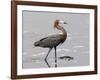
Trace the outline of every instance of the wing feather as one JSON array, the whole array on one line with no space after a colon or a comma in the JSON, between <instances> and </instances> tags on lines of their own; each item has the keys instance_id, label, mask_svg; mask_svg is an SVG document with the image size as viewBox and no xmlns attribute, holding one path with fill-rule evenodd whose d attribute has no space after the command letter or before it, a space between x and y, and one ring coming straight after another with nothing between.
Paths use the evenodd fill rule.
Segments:
<instances>
[{"instance_id":1,"label":"wing feather","mask_svg":"<svg viewBox=\"0 0 100 80\"><path fill-rule=\"evenodd\" d=\"M61 35L51 35L53 36L49 36L41 39L40 42L39 42L41 47L51 47L58 46L60 44L61 40Z\"/></svg>"}]
</instances>

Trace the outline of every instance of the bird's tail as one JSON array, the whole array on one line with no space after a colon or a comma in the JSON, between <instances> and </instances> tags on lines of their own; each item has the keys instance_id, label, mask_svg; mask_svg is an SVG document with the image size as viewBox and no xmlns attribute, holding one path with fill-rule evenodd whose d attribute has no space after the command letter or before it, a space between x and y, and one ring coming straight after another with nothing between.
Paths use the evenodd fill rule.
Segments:
<instances>
[{"instance_id":1,"label":"bird's tail","mask_svg":"<svg viewBox=\"0 0 100 80\"><path fill-rule=\"evenodd\" d=\"M33 48L37 47L38 45L39 47L39 43L37 42L36 42L33 44Z\"/></svg>"},{"instance_id":2,"label":"bird's tail","mask_svg":"<svg viewBox=\"0 0 100 80\"><path fill-rule=\"evenodd\" d=\"M34 43L34 45L35 47L40 45L38 41Z\"/></svg>"}]
</instances>

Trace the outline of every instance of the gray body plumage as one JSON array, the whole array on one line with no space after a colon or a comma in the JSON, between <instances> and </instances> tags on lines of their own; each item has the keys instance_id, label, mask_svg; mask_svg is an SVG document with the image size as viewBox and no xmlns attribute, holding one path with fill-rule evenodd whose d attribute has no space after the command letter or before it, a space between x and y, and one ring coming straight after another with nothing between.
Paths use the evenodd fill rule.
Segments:
<instances>
[{"instance_id":1,"label":"gray body plumage","mask_svg":"<svg viewBox=\"0 0 100 80\"><path fill-rule=\"evenodd\" d=\"M60 34L56 35L52 35L48 37L46 37L34 43L34 46L37 46L47 48L52 48L57 46L61 43L62 35Z\"/></svg>"}]
</instances>

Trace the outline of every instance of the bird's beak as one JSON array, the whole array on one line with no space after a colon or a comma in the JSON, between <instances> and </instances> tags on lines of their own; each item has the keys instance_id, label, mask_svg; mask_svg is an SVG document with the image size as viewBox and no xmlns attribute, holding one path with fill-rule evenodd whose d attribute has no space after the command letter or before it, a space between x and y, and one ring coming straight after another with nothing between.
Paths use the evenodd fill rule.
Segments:
<instances>
[{"instance_id":1,"label":"bird's beak","mask_svg":"<svg viewBox=\"0 0 100 80\"><path fill-rule=\"evenodd\" d=\"M65 21L64 24L67 24Z\"/></svg>"}]
</instances>

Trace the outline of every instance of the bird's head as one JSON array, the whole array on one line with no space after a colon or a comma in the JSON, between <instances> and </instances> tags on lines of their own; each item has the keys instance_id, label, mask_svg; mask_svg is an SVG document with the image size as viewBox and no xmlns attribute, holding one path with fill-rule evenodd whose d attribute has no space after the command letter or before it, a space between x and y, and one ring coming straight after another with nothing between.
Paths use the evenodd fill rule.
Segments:
<instances>
[{"instance_id":1,"label":"bird's head","mask_svg":"<svg viewBox=\"0 0 100 80\"><path fill-rule=\"evenodd\" d=\"M54 28L57 28L59 24L67 24L67 23L61 20L55 20L54 24Z\"/></svg>"}]
</instances>

